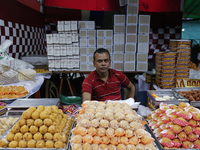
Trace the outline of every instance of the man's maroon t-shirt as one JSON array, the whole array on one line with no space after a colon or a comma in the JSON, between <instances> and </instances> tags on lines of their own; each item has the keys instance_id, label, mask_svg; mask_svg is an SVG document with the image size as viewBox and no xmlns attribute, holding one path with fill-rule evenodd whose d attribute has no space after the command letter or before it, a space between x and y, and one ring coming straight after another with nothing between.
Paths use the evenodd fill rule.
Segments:
<instances>
[{"instance_id":1,"label":"man's maroon t-shirt","mask_svg":"<svg viewBox=\"0 0 200 150\"><path fill-rule=\"evenodd\" d=\"M82 93L85 92L87 92L91 94L92 96L92 100L104 101L107 100L121 100L121 89L120 85L124 87L127 87L130 82L126 75L119 71L113 69L109 69L109 76L107 82L104 81L99 78L97 74L96 70L90 73L89 76L84 79L82 86Z\"/></svg>"}]
</instances>

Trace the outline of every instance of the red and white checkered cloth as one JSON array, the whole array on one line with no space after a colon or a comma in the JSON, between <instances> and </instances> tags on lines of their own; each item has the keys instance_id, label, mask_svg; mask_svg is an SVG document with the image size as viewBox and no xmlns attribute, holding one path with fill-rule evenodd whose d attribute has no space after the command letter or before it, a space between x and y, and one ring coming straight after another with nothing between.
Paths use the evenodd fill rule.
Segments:
<instances>
[{"instance_id":1,"label":"red and white checkered cloth","mask_svg":"<svg viewBox=\"0 0 200 150\"><path fill-rule=\"evenodd\" d=\"M16 23L0 19L0 43L7 39L13 41L13 45L11 45L7 51L8 55L12 57L17 59L21 59L22 56L34 54L45 54L45 32L44 28L35 27L23 24Z\"/></svg>"},{"instance_id":2,"label":"red and white checkered cloth","mask_svg":"<svg viewBox=\"0 0 200 150\"><path fill-rule=\"evenodd\" d=\"M163 51L168 51L170 50L169 45L170 39L181 39L181 27L179 26L175 26L174 28L170 27L169 29L169 27L154 29L150 29L149 38L149 57L148 61L151 62L155 62L155 56L156 52Z\"/></svg>"}]
</instances>

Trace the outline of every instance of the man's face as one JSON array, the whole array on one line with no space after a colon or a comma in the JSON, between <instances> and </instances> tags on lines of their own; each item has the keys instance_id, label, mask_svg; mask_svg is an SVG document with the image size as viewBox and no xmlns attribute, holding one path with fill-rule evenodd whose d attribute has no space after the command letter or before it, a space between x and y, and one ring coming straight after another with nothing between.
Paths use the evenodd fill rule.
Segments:
<instances>
[{"instance_id":1,"label":"man's face","mask_svg":"<svg viewBox=\"0 0 200 150\"><path fill-rule=\"evenodd\" d=\"M96 66L96 71L100 73L104 73L107 72L110 66L111 60L109 58L109 54L107 53L96 53L95 56L95 61L93 61L94 65L95 68Z\"/></svg>"}]
</instances>

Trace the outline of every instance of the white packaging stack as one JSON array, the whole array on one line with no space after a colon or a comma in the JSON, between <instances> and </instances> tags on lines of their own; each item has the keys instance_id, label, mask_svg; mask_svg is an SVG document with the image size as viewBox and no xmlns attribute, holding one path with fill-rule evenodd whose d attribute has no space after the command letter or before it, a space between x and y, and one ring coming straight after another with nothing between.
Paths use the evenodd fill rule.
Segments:
<instances>
[{"instance_id":1,"label":"white packaging stack","mask_svg":"<svg viewBox=\"0 0 200 150\"><path fill-rule=\"evenodd\" d=\"M138 37L137 52L137 59L136 70L139 71L147 71L148 69L148 60L149 44L149 39L150 23L150 15L139 15L138 33Z\"/></svg>"},{"instance_id":2,"label":"white packaging stack","mask_svg":"<svg viewBox=\"0 0 200 150\"><path fill-rule=\"evenodd\" d=\"M56 34L48 34L46 35L47 39L47 48L48 60L49 70L52 71L68 71L74 69L79 69L79 47L78 30L77 25L78 27L78 22L76 21L58 21L57 24L57 29L58 33ZM73 63L68 63L71 62ZM78 61L77 59L78 57Z\"/></svg>"},{"instance_id":3,"label":"white packaging stack","mask_svg":"<svg viewBox=\"0 0 200 150\"><path fill-rule=\"evenodd\" d=\"M90 61L89 61L89 56L91 55L93 56L94 51L96 50L97 42L98 42L96 38L97 31L95 29L95 22L93 21L78 21L79 36L80 44L80 60L79 58L80 64L80 71L88 71L89 69L89 67L91 72L91 66L90 68L89 65L90 62L92 63L93 62L93 58L94 57L90 57Z\"/></svg>"},{"instance_id":4,"label":"white packaging stack","mask_svg":"<svg viewBox=\"0 0 200 150\"><path fill-rule=\"evenodd\" d=\"M124 63L123 65L124 71L135 71L136 55L137 50L137 46L138 38L137 40L138 28L138 16L139 4L139 0L126 0L126 6L125 4L126 10L126 16L125 33L125 37L124 54Z\"/></svg>"},{"instance_id":5,"label":"white packaging stack","mask_svg":"<svg viewBox=\"0 0 200 150\"><path fill-rule=\"evenodd\" d=\"M97 32L96 36L97 42L96 49L100 48L104 48L108 50L110 53L111 55L113 52L113 30L97 30Z\"/></svg>"}]
</instances>

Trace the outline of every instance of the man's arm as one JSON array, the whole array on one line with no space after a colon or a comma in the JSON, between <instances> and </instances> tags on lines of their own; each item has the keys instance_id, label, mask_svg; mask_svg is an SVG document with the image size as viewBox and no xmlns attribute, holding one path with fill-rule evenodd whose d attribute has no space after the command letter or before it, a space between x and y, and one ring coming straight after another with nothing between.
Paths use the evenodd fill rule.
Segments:
<instances>
[{"instance_id":1,"label":"man's arm","mask_svg":"<svg viewBox=\"0 0 200 150\"><path fill-rule=\"evenodd\" d=\"M82 97L83 102L86 101L91 100L91 94L87 92L83 92Z\"/></svg>"},{"instance_id":2,"label":"man's arm","mask_svg":"<svg viewBox=\"0 0 200 150\"><path fill-rule=\"evenodd\" d=\"M131 98L129 97L134 98L135 92L135 87L132 83L131 81L126 88L128 89L128 98Z\"/></svg>"}]
</instances>

